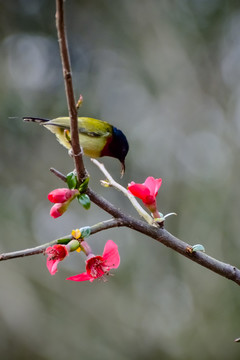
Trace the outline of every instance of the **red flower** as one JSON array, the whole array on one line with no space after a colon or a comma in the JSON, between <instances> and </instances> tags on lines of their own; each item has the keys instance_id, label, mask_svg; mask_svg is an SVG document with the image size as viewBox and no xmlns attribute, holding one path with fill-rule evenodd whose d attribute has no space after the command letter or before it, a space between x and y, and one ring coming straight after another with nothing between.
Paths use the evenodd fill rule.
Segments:
<instances>
[{"instance_id":1,"label":"red flower","mask_svg":"<svg viewBox=\"0 0 240 360\"><path fill-rule=\"evenodd\" d=\"M131 182L128 186L128 189L131 194L141 199L146 207L154 214L157 210L156 205L156 197L158 193L158 191L162 183L162 178L156 179L152 177L148 177L143 184L136 184L135 182Z\"/></svg>"},{"instance_id":2,"label":"red flower","mask_svg":"<svg viewBox=\"0 0 240 360\"><path fill-rule=\"evenodd\" d=\"M108 275L110 270L113 268L118 268L120 262L120 258L118 250L118 246L111 240L108 240L104 248L102 256L100 255L95 256L91 253L86 261L86 272L67 278L67 280L78 281L84 281L88 280L91 282L98 278L104 277L104 275Z\"/></svg>"},{"instance_id":3,"label":"red flower","mask_svg":"<svg viewBox=\"0 0 240 360\"><path fill-rule=\"evenodd\" d=\"M67 188L61 188L51 191L48 195L48 199L53 203L63 203L74 197L78 194L79 194L79 191L75 189L72 190Z\"/></svg>"},{"instance_id":4,"label":"red flower","mask_svg":"<svg viewBox=\"0 0 240 360\"><path fill-rule=\"evenodd\" d=\"M48 255L47 262L47 267L51 275L54 275L57 271L57 267L58 263L64 259L68 254L68 251L66 246L58 244L51 246L46 249L44 253Z\"/></svg>"}]
</instances>

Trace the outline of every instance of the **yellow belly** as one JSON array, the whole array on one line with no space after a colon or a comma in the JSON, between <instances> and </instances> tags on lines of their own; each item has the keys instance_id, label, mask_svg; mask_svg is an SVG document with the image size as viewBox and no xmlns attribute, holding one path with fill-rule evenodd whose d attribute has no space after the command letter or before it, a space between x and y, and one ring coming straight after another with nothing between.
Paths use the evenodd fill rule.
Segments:
<instances>
[{"instance_id":1,"label":"yellow belly","mask_svg":"<svg viewBox=\"0 0 240 360\"><path fill-rule=\"evenodd\" d=\"M83 149L84 154L88 156L93 158L102 156L101 155L101 153L108 140L109 136L88 136L90 135L79 133L80 144ZM70 150L71 146L64 132L64 128L59 127L54 125L46 125L48 124L44 125L49 130L56 135L57 138L61 145L62 145L66 148ZM69 136L70 138L70 133Z\"/></svg>"}]
</instances>

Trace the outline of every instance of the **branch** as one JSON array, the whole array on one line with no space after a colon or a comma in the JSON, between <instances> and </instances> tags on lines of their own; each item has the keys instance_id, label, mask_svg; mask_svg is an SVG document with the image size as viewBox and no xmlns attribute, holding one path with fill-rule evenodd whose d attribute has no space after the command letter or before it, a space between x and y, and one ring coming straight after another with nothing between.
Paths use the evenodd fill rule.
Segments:
<instances>
[{"instance_id":1,"label":"branch","mask_svg":"<svg viewBox=\"0 0 240 360\"><path fill-rule=\"evenodd\" d=\"M65 88L67 99L70 122L71 141L72 149L77 176L78 180L80 183L87 177L87 173L84 166L80 144L79 140L78 123L78 118L77 109L75 103L73 87L72 82L72 75L69 57L68 47L67 42L65 30L64 15L63 0L56 0L56 24L62 64L63 73Z\"/></svg>"},{"instance_id":2,"label":"branch","mask_svg":"<svg viewBox=\"0 0 240 360\"><path fill-rule=\"evenodd\" d=\"M201 252L189 252L190 245L184 242L171 234L167 230L150 225L141 220L138 220L130 216L123 213L120 209L116 207L103 197L97 194L92 190L89 187L86 192L92 201L98 206L108 213L113 216L113 219L101 222L91 227L91 234L93 234L110 228L124 226L130 228L154 239L191 260L208 269L222 276L231 280L240 286L240 270L234 266L220 261ZM69 240L70 234L62 238L55 240L47 244L34 248L0 255L0 261L14 258L38 254L44 252L47 246L58 243L60 239L62 244L65 238ZM50 170L62 180L66 182L66 177L58 171L54 169Z\"/></svg>"},{"instance_id":3,"label":"branch","mask_svg":"<svg viewBox=\"0 0 240 360\"><path fill-rule=\"evenodd\" d=\"M97 205L113 216L116 217L121 218L125 225L127 227L153 238L159 242L184 256L191 260L208 269L222 276L231 280L240 285L240 270L234 266L227 264L207 255L207 254L200 252L196 252L190 253L189 250L192 246L186 243L174 236L166 230L161 228L157 228L148 224L141 220L138 220L130 216L125 214L105 199L94 192L88 188L87 193L92 201Z\"/></svg>"},{"instance_id":4,"label":"branch","mask_svg":"<svg viewBox=\"0 0 240 360\"><path fill-rule=\"evenodd\" d=\"M66 176L54 168L52 167L51 166L50 170L53 174L57 176L58 178L66 183L67 181L67 180Z\"/></svg>"},{"instance_id":5,"label":"branch","mask_svg":"<svg viewBox=\"0 0 240 360\"><path fill-rule=\"evenodd\" d=\"M71 236L71 239L69 234L69 238L66 237L54 240L48 243L32 248L22 250L6 253L1 254L0 257L0 261L7 260L15 258L30 256L40 254L44 252L46 248L55 244L60 243L69 242L72 238Z\"/></svg>"},{"instance_id":6,"label":"branch","mask_svg":"<svg viewBox=\"0 0 240 360\"><path fill-rule=\"evenodd\" d=\"M101 231L116 227L119 227L126 226L125 222L120 218L115 218L113 219L112 219L100 222L96 224L91 227L91 235L95 234Z\"/></svg>"},{"instance_id":7,"label":"branch","mask_svg":"<svg viewBox=\"0 0 240 360\"><path fill-rule=\"evenodd\" d=\"M101 196L95 193L92 189L88 188L86 192L91 200L95 204L114 217L114 218L121 219L122 225L144 234L154 239L191 260L208 269L222 276L231 280L240 285L240 270L234 266L227 264L207 255L207 254L200 252L189 252L192 246L184 242L173 235L163 228L158 228L145 223L144 221L138 220L130 216L123 213L120 209L116 207L107 200ZM61 179L64 179L64 175L56 170L52 171Z\"/></svg>"},{"instance_id":8,"label":"branch","mask_svg":"<svg viewBox=\"0 0 240 360\"><path fill-rule=\"evenodd\" d=\"M69 234L65 236L58 239L56 239L48 243L32 248L17 251L6 253L4 253L0 254L0 261L7 260L15 258L30 256L39 254L44 253L45 250L50 246L57 244L66 244L74 238L71 236L73 235ZM116 227L125 226L125 222L121 219L115 218L117 219L112 219L100 222L90 227L90 234L92 235L101 231Z\"/></svg>"}]
</instances>

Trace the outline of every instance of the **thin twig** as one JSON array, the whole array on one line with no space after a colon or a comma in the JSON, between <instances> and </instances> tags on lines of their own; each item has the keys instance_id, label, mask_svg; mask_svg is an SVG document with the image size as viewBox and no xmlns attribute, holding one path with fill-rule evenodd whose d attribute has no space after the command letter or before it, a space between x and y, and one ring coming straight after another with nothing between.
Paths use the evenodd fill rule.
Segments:
<instances>
[{"instance_id":1,"label":"thin twig","mask_svg":"<svg viewBox=\"0 0 240 360\"><path fill-rule=\"evenodd\" d=\"M39 254L44 253L47 247L57 244L66 244L74 238L71 236L73 235L69 234L65 236L54 240L45 244L35 247L27 249L12 252L0 254L0 261L7 260L15 258L30 256ZM110 229L111 228L125 226L125 222L121 219L115 218L117 219L111 219L104 221L98 223L90 227L90 234L92 235L104 230Z\"/></svg>"},{"instance_id":2,"label":"thin twig","mask_svg":"<svg viewBox=\"0 0 240 360\"><path fill-rule=\"evenodd\" d=\"M63 181L65 182L67 181L66 176L54 168L52 166L50 169L51 172Z\"/></svg>"},{"instance_id":3,"label":"thin twig","mask_svg":"<svg viewBox=\"0 0 240 360\"><path fill-rule=\"evenodd\" d=\"M91 235L98 233L98 232L112 228L126 226L125 222L120 218L116 218L112 219L100 222L96 224L91 227Z\"/></svg>"},{"instance_id":4,"label":"thin twig","mask_svg":"<svg viewBox=\"0 0 240 360\"><path fill-rule=\"evenodd\" d=\"M35 247L17 251L6 253L4 253L0 254L0 261L7 260L15 258L30 256L39 254L44 253L47 247L57 244L58 240L54 240L50 242L46 244L45 244Z\"/></svg>"},{"instance_id":5,"label":"thin twig","mask_svg":"<svg viewBox=\"0 0 240 360\"><path fill-rule=\"evenodd\" d=\"M64 13L63 0L56 0L56 24L61 57L65 89L67 97L68 109L70 120L71 142L74 160L78 181L81 183L87 176L83 161L81 147L80 147L78 127L78 117L72 82L72 75L69 56L66 34L65 32Z\"/></svg>"},{"instance_id":6,"label":"thin twig","mask_svg":"<svg viewBox=\"0 0 240 360\"><path fill-rule=\"evenodd\" d=\"M4 253L0 254L0 261L7 260L15 258L30 256L39 254L43 253L46 248L45 246L41 246L39 247L31 248L17 251L6 253Z\"/></svg>"}]
</instances>

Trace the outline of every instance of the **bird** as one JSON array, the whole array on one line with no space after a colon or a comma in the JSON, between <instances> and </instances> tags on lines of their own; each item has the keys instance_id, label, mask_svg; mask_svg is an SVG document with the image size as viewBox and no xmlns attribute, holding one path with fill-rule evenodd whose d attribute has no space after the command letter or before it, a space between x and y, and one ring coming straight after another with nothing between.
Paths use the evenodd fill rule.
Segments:
<instances>
[{"instance_id":1,"label":"bird","mask_svg":"<svg viewBox=\"0 0 240 360\"><path fill-rule=\"evenodd\" d=\"M95 158L107 156L115 158L119 160L121 164L121 175L123 175L125 171L125 159L129 149L129 145L126 137L122 131L107 122L93 118L87 117L78 117L78 125L80 144L83 150L84 155ZM22 119L27 122L33 122L42 125L56 135L57 138L61 145L68 149L71 149L70 134L70 117L59 117L51 120L43 118L26 116Z\"/></svg>"}]
</instances>

